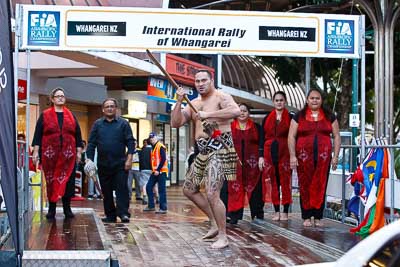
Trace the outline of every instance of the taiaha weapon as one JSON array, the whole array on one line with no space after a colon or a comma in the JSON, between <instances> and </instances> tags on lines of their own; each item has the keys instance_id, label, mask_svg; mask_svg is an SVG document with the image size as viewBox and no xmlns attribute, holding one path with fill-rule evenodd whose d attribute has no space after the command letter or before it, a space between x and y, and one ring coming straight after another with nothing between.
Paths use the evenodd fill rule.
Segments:
<instances>
[{"instance_id":1,"label":"taiaha weapon","mask_svg":"<svg viewBox=\"0 0 400 267\"><path fill-rule=\"evenodd\" d=\"M203 127L203 131L209 136L213 139L215 139L219 141L225 148L229 150L229 148L226 143L222 142L220 139L221 132L218 128L218 126L216 122L214 122L210 123L209 121L205 119L201 119L201 122ZM179 86L171 76L163 67L159 62L147 48L146 52L149 57L153 63L157 66L166 77L173 87L178 88L179 88ZM199 112L196 107L192 104L189 98L185 95L183 97L184 99L190 107L195 113L199 113Z\"/></svg>"},{"instance_id":2,"label":"taiaha weapon","mask_svg":"<svg viewBox=\"0 0 400 267\"><path fill-rule=\"evenodd\" d=\"M215 121L210 123L208 120L204 119L200 119L203 127L203 131L210 137L211 137L210 142L213 138L214 139L220 142L224 147L226 149L229 151L230 149L226 143L221 140L221 136L222 132L218 129L218 125ZM179 86L172 77L164 68L148 49L146 49L146 52L149 57L153 63L157 66L166 77L173 87L177 89L179 88ZM190 107L195 113L199 113L199 112L196 107L192 104L189 98L185 94L183 97L184 99ZM242 163L238 157L239 164L242 165Z\"/></svg>"}]
</instances>

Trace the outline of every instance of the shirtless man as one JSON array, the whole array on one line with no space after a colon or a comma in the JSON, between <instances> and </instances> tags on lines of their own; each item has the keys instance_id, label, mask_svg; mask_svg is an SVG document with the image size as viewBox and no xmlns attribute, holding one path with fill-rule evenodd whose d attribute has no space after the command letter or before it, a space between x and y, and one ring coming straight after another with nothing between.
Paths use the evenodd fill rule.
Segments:
<instances>
[{"instance_id":1,"label":"shirtless man","mask_svg":"<svg viewBox=\"0 0 400 267\"><path fill-rule=\"evenodd\" d=\"M208 217L211 223L211 227L207 234L203 235L203 239L210 239L218 236L217 240L212 244L211 248L223 248L228 246L228 240L226 234L226 210L224 205L220 198L220 191L222 187L224 179L232 180L236 178L236 170L237 156L233 146L230 124L232 119L240 115L240 109L231 96L219 91L215 88L211 73L206 70L199 70L195 76L195 86L200 96L191 102L199 112L196 113L187 105L182 111L181 106L185 92L182 87L177 89L177 102L171 114L171 126L176 128L180 127L192 119L195 127L195 137L199 152L186 175L183 189L183 193L201 209ZM218 124L218 128L222 134L217 138L210 138L203 130L202 120L207 120L209 123L214 121ZM206 197L199 191L201 185L205 185Z\"/></svg>"}]
</instances>

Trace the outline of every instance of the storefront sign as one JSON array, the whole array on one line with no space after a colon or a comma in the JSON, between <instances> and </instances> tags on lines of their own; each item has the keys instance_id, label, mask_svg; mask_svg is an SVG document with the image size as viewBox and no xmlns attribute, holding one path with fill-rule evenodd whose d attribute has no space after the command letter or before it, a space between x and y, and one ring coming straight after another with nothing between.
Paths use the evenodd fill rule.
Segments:
<instances>
[{"instance_id":1,"label":"storefront sign","mask_svg":"<svg viewBox=\"0 0 400 267\"><path fill-rule=\"evenodd\" d=\"M147 89L148 93L148 98L159 101L166 102L176 102L176 90L166 79L153 77L149 77L148 81L148 85ZM197 91L194 88L184 85L177 83L181 86L186 90L188 98L191 100L197 97L198 95Z\"/></svg>"},{"instance_id":2,"label":"storefront sign","mask_svg":"<svg viewBox=\"0 0 400 267\"><path fill-rule=\"evenodd\" d=\"M166 68L169 74L177 81L184 83L188 85L194 85L194 77L196 73L199 69L205 69L211 72L214 78L214 69L210 67L191 61L171 54L167 54L166 59Z\"/></svg>"},{"instance_id":3,"label":"storefront sign","mask_svg":"<svg viewBox=\"0 0 400 267\"><path fill-rule=\"evenodd\" d=\"M27 97L27 82L26 80L18 79L18 100L25 100Z\"/></svg>"},{"instance_id":4,"label":"storefront sign","mask_svg":"<svg viewBox=\"0 0 400 267\"><path fill-rule=\"evenodd\" d=\"M154 52L208 54L225 54L308 57L355 58L360 58L361 17L352 15L245 11L213 10L197 10L146 8L94 7L64 6L56 5L22 5L22 49L71 50L116 51L142 52L148 49Z\"/></svg>"},{"instance_id":5,"label":"storefront sign","mask_svg":"<svg viewBox=\"0 0 400 267\"><path fill-rule=\"evenodd\" d=\"M157 121L166 123L170 122L171 118L170 115L162 114L157 114L155 118Z\"/></svg>"}]
</instances>

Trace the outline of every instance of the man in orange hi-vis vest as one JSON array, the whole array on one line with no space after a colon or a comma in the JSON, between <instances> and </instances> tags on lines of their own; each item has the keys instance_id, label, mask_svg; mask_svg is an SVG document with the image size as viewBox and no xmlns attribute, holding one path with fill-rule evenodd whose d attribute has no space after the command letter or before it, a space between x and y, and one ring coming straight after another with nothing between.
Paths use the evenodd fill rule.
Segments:
<instances>
[{"instance_id":1,"label":"man in orange hi-vis vest","mask_svg":"<svg viewBox=\"0 0 400 267\"><path fill-rule=\"evenodd\" d=\"M155 206L154 199L153 188L156 183L158 184L159 198L159 209L154 213L161 214L166 214L167 212L166 182L168 171L167 153L166 148L158 139L156 133L151 132L149 136L149 140L152 146L151 159L152 173L146 186L146 190L148 197L148 206L143 211L155 211Z\"/></svg>"}]
</instances>

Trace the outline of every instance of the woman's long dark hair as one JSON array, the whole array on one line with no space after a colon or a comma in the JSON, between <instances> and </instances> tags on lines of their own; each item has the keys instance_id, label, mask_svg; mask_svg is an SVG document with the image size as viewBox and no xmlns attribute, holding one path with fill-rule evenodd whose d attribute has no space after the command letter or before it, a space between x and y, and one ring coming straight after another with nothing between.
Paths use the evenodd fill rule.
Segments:
<instances>
[{"instance_id":1,"label":"woman's long dark hair","mask_svg":"<svg viewBox=\"0 0 400 267\"><path fill-rule=\"evenodd\" d=\"M275 100L275 97L280 94L284 99L286 103L287 101L286 93L283 91L276 91L273 96L272 99L273 100Z\"/></svg>"},{"instance_id":2,"label":"woman's long dark hair","mask_svg":"<svg viewBox=\"0 0 400 267\"><path fill-rule=\"evenodd\" d=\"M307 94L306 98L307 100L311 93L312 92L316 92L320 94L322 101L321 108L326 116L324 117L328 119L331 118L333 113L332 113L331 109L325 106L324 103L324 95L322 91L316 88L312 88L312 90L311 88ZM308 106L307 101L304 106L300 111L300 116L305 117L307 108Z\"/></svg>"},{"instance_id":3,"label":"woman's long dark hair","mask_svg":"<svg viewBox=\"0 0 400 267\"><path fill-rule=\"evenodd\" d=\"M250 114L250 108L251 108L248 104L244 103L242 103L238 104L239 108L241 106L245 106L249 114Z\"/></svg>"}]
</instances>

